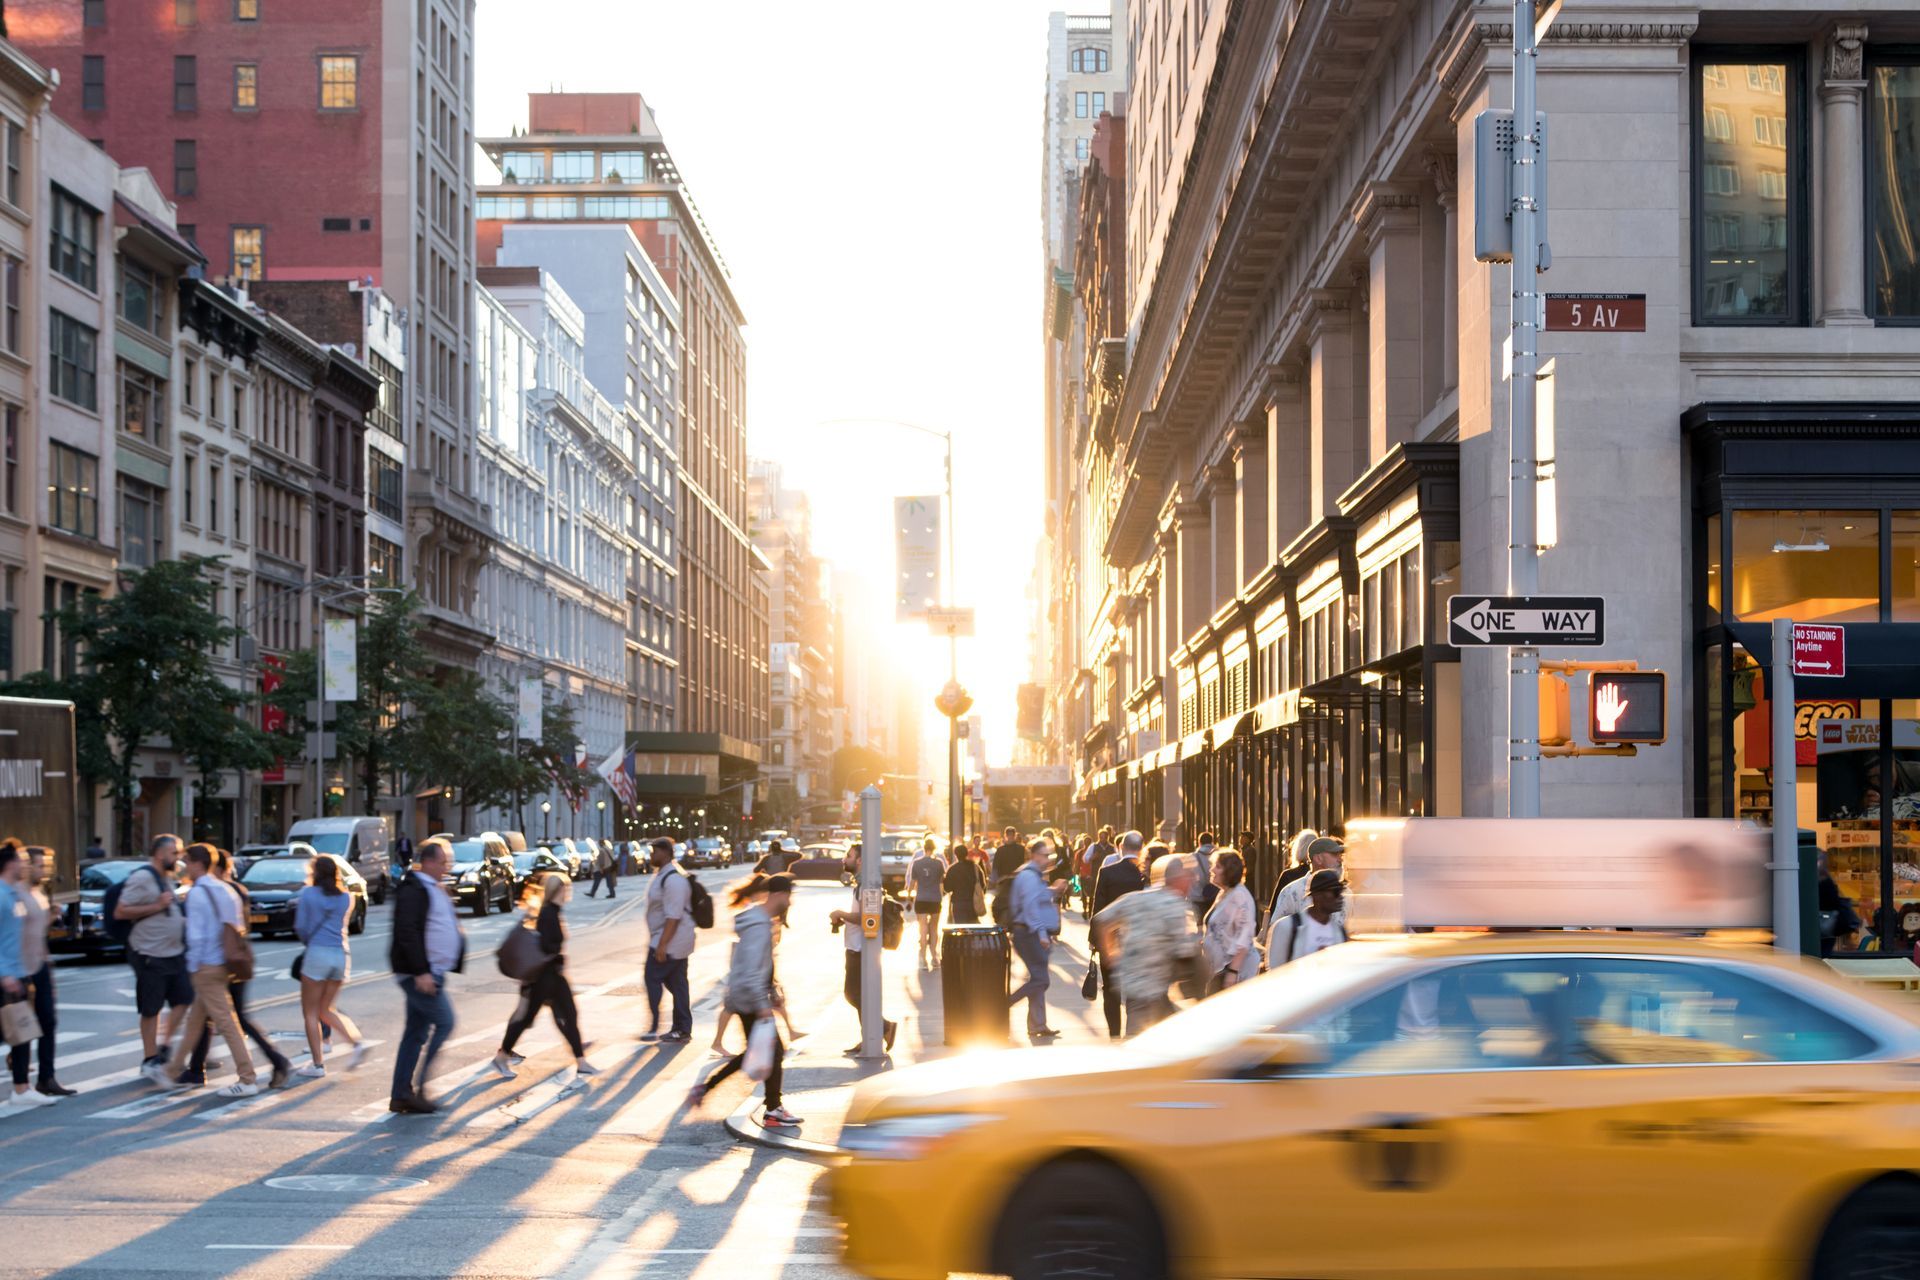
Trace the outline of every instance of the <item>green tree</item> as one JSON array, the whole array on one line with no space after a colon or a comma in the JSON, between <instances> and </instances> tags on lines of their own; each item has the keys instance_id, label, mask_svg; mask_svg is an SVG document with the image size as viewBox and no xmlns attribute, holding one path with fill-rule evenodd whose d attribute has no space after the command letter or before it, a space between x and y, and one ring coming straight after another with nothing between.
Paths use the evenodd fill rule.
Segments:
<instances>
[{"instance_id":1,"label":"green tree","mask_svg":"<svg viewBox=\"0 0 1920 1280\"><path fill-rule=\"evenodd\" d=\"M237 630L215 609L217 583L209 572L219 561L193 556L122 575L120 591L111 596L86 595L51 616L64 639L78 645L84 668L70 678L12 682L9 692L31 687L41 696L65 697L74 701L79 722L81 769L112 787L119 853L131 854L131 816L138 752L162 738L198 756L197 767L233 768L259 746L238 716L250 695L221 681L212 656L234 639ZM204 727L218 720L230 742L214 743Z\"/></svg>"},{"instance_id":2,"label":"green tree","mask_svg":"<svg viewBox=\"0 0 1920 1280\"><path fill-rule=\"evenodd\" d=\"M455 789L461 806L504 808L512 804L522 774L510 745L513 715L505 701L494 696L480 677L471 671L453 670L417 687L405 715L398 717L400 731L390 760L408 792L430 783Z\"/></svg>"}]
</instances>

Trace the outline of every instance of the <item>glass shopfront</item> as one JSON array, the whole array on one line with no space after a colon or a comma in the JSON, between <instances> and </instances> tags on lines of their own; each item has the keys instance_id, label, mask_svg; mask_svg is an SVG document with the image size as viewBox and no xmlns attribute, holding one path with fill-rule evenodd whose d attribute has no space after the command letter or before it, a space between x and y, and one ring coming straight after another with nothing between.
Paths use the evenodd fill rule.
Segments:
<instances>
[{"instance_id":1,"label":"glass shopfront","mask_svg":"<svg viewBox=\"0 0 1920 1280\"><path fill-rule=\"evenodd\" d=\"M1771 737L1774 714L1792 715L1796 756L1792 762L1798 824L1814 833L1836 884L1860 922L1832 939L1837 953L1912 953L1920 938L1920 412L1912 407L1703 406L1686 417L1694 467L1695 813L1771 826L1775 762ZM1846 628L1847 670L1840 678L1798 677L1791 710L1776 707L1769 691L1770 625L1776 618L1839 624Z\"/></svg>"}]
</instances>

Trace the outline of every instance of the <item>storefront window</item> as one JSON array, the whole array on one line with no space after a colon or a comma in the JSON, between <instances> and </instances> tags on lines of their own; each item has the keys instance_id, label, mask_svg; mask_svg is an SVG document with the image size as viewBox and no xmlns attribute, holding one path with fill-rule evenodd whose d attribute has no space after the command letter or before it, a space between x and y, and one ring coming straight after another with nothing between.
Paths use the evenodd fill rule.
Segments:
<instances>
[{"instance_id":1,"label":"storefront window","mask_svg":"<svg viewBox=\"0 0 1920 1280\"><path fill-rule=\"evenodd\" d=\"M1733 615L1747 622L1769 621L1779 616L1803 622L1816 620L1870 622L1879 620L1879 513L1872 511L1861 512L1776 510L1734 512L1731 604Z\"/></svg>"},{"instance_id":2,"label":"storefront window","mask_svg":"<svg viewBox=\"0 0 1920 1280\"><path fill-rule=\"evenodd\" d=\"M1872 170L1869 186L1869 248L1870 299L1877 318L1907 320L1920 319L1920 246L1914 230L1920 222L1920 66L1909 61L1902 65L1879 65L1872 68L1870 86L1870 134L1867 149Z\"/></svg>"},{"instance_id":3,"label":"storefront window","mask_svg":"<svg viewBox=\"0 0 1920 1280\"><path fill-rule=\"evenodd\" d=\"M1891 566L1890 603L1892 621L1902 622L1920 621L1920 511L1896 511L1891 514L1890 548Z\"/></svg>"},{"instance_id":4,"label":"storefront window","mask_svg":"<svg viewBox=\"0 0 1920 1280\"><path fill-rule=\"evenodd\" d=\"M1435 621L1433 638L1440 643L1445 643L1447 638L1442 624L1448 616L1447 599L1460 591L1460 544L1456 541L1441 541L1431 544L1431 572L1427 575L1428 587L1430 593L1427 616Z\"/></svg>"},{"instance_id":5,"label":"storefront window","mask_svg":"<svg viewBox=\"0 0 1920 1280\"><path fill-rule=\"evenodd\" d=\"M1721 542L1722 522L1720 515L1716 514L1707 519L1705 538L1707 623L1717 623L1721 620L1723 567Z\"/></svg>"}]
</instances>

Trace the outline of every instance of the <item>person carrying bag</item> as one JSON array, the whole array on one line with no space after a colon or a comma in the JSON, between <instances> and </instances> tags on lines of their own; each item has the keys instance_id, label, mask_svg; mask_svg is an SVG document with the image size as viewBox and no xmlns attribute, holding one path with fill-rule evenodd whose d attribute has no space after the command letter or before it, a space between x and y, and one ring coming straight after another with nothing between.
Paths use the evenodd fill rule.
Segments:
<instances>
[{"instance_id":1,"label":"person carrying bag","mask_svg":"<svg viewBox=\"0 0 1920 1280\"><path fill-rule=\"evenodd\" d=\"M792 1128L802 1124L801 1118L784 1109L782 1095L784 1048L779 1039L774 1017L785 1003L774 977L773 948L773 921L787 912L794 881L790 875L757 873L735 887L729 898L737 911L734 922L736 934L726 988L726 1008L748 1025L747 1048L720 1065L710 1076L694 1085L687 1102L691 1108L699 1108L713 1087L735 1071L744 1071L751 1080L764 1081L765 1099L762 1127Z\"/></svg>"}]
</instances>

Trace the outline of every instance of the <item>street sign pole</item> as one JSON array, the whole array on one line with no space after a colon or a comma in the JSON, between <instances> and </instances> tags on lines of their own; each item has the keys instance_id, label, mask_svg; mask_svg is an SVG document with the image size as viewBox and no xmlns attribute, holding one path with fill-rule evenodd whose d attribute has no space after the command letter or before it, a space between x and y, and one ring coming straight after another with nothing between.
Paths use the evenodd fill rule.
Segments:
<instances>
[{"instance_id":1,"label":"street sign pole","mask_svg":"<svg viewBox=\"0 0 1920 1280\"><path fill-rule=\"evenodd\" d=\"M1771 710L1771 749L1773 769L1772 806L1772 879L1775 947L1790 955L1800 953L1799 857L1796 784L1797 780L1794 656L1794 628L1791 619L1775 618L1771 624L1772 665L1767 689Z\"/></svg>"},{"instance_id":2,"label":"street sign pole","mask_svg":"<svg viewBox=\"0 0 1920 1280\"><path fill-rule=\"evenodd\" d=\"M882 933L884 925L883 887L881 861L882 795L877 787L870 785L859 794L862 837L860 869L858 882L862 920L845 924L842 928L860 928L863 933L859 962L861 977L860 998L861 1060L879 1059L884 1055L881 968ZM878 927L868 929L867 920L878 917Z\"/></svg>"},{"instance_id":3,"label":"street sign pole","mask_svg":"<svg viewBox=\"0 0 1920 1280\"><path fill-rule=\"evenodd\" d=\"M1538 362L1537 329L1540 313L1538 282L1540 247L1537 233L1540 145L1536 100L1536 38L1537 0L1514 0L1511 301L1512 366L1509 389L1510 459L1509 487L1510 549L1507 587L1509 595L1532 596L1539 592L1536 498L1537 469L1535 427ZM1512 818L1540 816L1539 649L1531 644L1510 648L1509 811Z\"/></svg>"}]
</instances>

